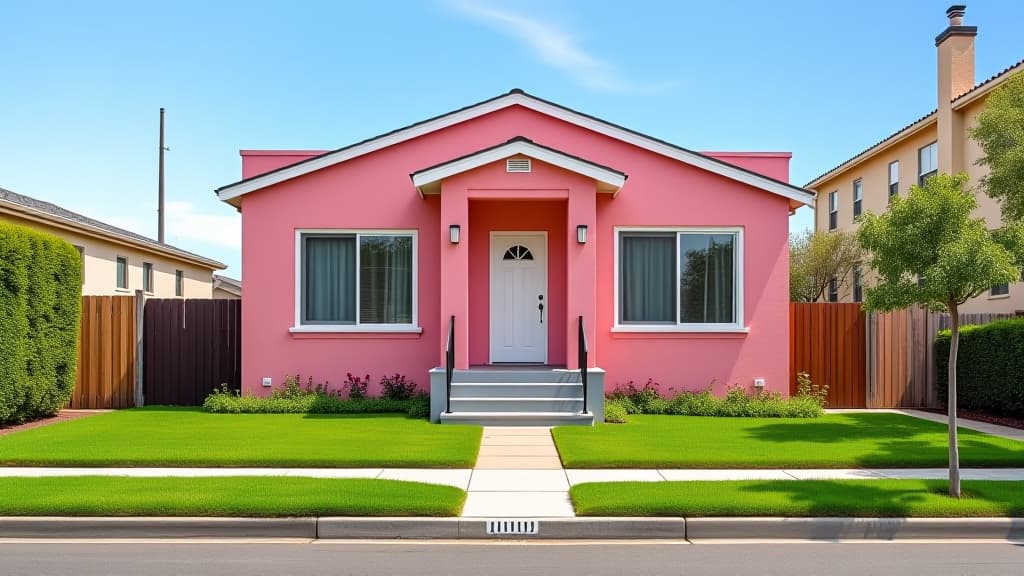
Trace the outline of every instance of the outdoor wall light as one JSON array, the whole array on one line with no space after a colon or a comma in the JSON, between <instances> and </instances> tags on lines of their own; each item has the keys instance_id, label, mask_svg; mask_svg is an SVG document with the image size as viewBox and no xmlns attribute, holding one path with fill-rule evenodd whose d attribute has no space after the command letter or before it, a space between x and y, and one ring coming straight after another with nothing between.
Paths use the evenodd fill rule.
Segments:
<instances>
[{"instance_id":1,"label":"outdoor wall light","mask_svg":"<svg viewBox=\"0 0 1024 576\"><path fill-rule=\"evenodd\" d=\"M587 232L588 228L587 225L577 225L577 240L579 244L585 244L587 241Z\"/></svg>"},{"instance_id":2,"label":"outdoor wall light","mask_svg":"<svg viewBox=\"0 0 1024 576\"><path fill-rule=\"evenodd\" d=\"M460 225L456 224L452 224L454 225L450 225L450 242L453 244L458 244L460 241Z\"/></svg>"}]
</instances>

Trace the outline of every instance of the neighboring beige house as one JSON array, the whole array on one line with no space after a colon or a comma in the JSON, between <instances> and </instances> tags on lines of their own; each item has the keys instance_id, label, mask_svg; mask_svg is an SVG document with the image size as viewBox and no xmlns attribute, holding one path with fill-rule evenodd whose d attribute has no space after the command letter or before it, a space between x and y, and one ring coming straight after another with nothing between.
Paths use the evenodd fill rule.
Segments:
<instances>
[{"instance_id":1,"label":"neighboring beige house","mask_svg":"<svg viewBox=\"0 0 1024 576\"><path fill-rule=\"evenodd\" d=\"M242 293L242 288L241 281L222 275L214 274L213 289L213 298L218 299L241 299Z\"/></svg>"},{"instance_id":2,"label":"neighboring beige house","mask_svg":"<svg viewBox=\"0 0 1024 576\"><path fill-rule=\"evenodd\" d=\"M906 194L912 185L937 172L950 173L965 171L971 176L970 185L975 188L988 169L975 165L982 152L968 134L990 93L1014 74L1024 70L1024 59L981 83L975 84L975 66L974 43L977 27L962 25L965 6L953 6L947 12L950 24L936 39L938 58L938 74L937 109L897 131L883 140L804 185L819 194L815 209L815 230L852 230L856 228L855 217L862 212L884 212L890 196ZM963 305L962 312L1024 313L1024 284L1019 282L1009 285L993 286L991 290ZM825 298L842 301L860 301L863 284L871 283L870 275L855 272L844 290L831 291ZM977 215L984 218L992 229L1001 225L998 202L979 192Z\"/></svg>"},{"instance_id":3,"label":"neighboring beige house","mask_svg":"<svg viewBox=\"0 0 1024 576\"><path fill-rule=\"evenodd\" d=\"M58 206L0 188L0 220L24 225L59 236L77 248L82 256L83 268L83 295L109 295L132 294L140 288L149 296L160 298L211 298L213 294L214 271L226 268L224 264L66 210Z\"/></svg>"}]
</instances>

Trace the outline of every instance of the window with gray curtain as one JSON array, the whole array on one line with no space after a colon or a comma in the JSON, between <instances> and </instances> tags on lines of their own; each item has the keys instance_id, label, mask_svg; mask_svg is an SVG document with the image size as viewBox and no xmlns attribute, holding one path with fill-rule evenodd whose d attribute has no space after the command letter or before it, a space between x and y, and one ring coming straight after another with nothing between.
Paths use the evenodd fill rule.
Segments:
<instances>
[{"instance_id":1,"label":"window with gray curtain","mask_svg":"<svg viewBox=\"0 0 1024 576\"><path fill-rule=\"evenodd\" d=\"M412 272L413 240L411 235L339 234L307 234L302 237L301 316L303 324L412 324L413 281Z\"/></svg>"},{"instance_id":2,"label":"window with gray curtain","mask_svg":"<svg viewBox=\"0 0 1024 576\"><path fill-rule=\"evenodd\" d=\"M731 234L697 234L683 233L679 235L680 265L680 284L679 288L680 310L679 323L717 323L726 324L735 322L734 289L734 244L735 236Z\"/></svg>"},{"instance_id":3,"label":"window with gray curtain","mask_svg":"<svg viewBox=\"0 0 1024 576\"><path fill-rule=\"evenodd\" d=\"M685 232L624 232L620 233L619 310L621 324L736 324L736 233L693 233Z\"/></svg>"}]
</instances>

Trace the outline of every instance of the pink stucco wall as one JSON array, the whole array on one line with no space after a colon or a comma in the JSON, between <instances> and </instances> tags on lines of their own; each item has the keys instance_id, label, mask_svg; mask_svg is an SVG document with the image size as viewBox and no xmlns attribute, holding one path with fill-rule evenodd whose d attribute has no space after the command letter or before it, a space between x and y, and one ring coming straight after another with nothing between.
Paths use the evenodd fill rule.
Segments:
<instances>
[{"instance_id":1,"label":"pink stucco wall","mask_svg":"<svg viewBox=\"0 0 1024 576\"><path fill-rule=\"evenodd\" d=\"M426 387L428 369L441 364L448 315L457 315L459 365L469 365L487 357L486 270L488 230L496 229L545 229L549 231L549 289L560 280L553 268L559 260L565 267L561 323L552 313L549 360L575 366L576 316L586 317L592 363L606 370L608 389L632 379L642 384L651 377L666 387L700 389L714 382L749 385L753 377L765 377L769 390L788 391L788 200L519 107L511 107L243 196L243 265L246 271L246 297L243 302L243 389L261 394L260 378L270 376L277 385L286 374L298 373L339 386L346 372L370 373L375 382L384 373L402 372ZM742 226L744 230L745 323L749 334L661 334L613 333L614 226ZM296 230L303 228L416 230L418 234L418 334L294 334ZM596 191L592 180L536 161L533 174L507 174L500 163L445 179L440 196L419 197L408 179L411 172L506 141L522 135L536 142L628 173L629 179L616 197ZM461 224L464 241L454 246L447 240L449 224ZM592 232L586 245L575 243L576 224L587 224Z\"/></svg>"},{"instance_id":2,"label":"pink stucco wall","mask_svg":"<svg viewBox=\"0 0 1024 576\"><path fill-rule=\"evenodd\" d=\"M322 154L327 151L319 150L239 150L242 161L242 178L245 179L278 169Z\"/></svg>"},{"instance_id":3,"label":"pink stucco wall","mask_svg":"<svg viewBox=\"0 0 1024 576\"><path fill-rule=\"evenodd\" d=\"M789 165L792 154L788 152L727 152L712 151L700 153L757 173L762 174L783 182L789 182Z\"/></svg>"}]
</instances>

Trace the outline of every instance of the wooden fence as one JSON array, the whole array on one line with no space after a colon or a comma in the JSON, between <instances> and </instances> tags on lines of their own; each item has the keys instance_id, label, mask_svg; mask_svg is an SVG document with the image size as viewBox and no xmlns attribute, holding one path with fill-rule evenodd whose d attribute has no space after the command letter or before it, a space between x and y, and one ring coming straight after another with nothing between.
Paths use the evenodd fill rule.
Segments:
<instances>
[{"instance_id":1,"label":"wooden fence","mask_svg":"<svg viewBox=\"0 0 1024 576\"><path fill-rule=\"evenodd\" d=\"M798 372L807 372L814 383L829 385L828 406L834 408L895 408L934 407L942 404L935 391L937 363L934 354L934 340L938 331L949 327L949 316L917 307L889 313L862 313L858 303L792 303L790 309L790 353L791 393L796 391ZM960 314L961 325L986 323L1013 316L1008 314L975 314Z\"/></svg>"},{"instance_id":2,"label":"wooden fence","mask_svg":"<svg viewBox=\"0 0 1024 576\"><path fill-rule=\"evenodd\" d=\"M225 383L234 390L240 388L241 308L241 300L212 300L151 299L145 302L144 344L145 404L201 405L205 397L215 388Z\"/></svg>"},{"instance_id":3,"label":"wooden fence","mask_svg":"<svg viewBox=\"0 0 1024 576\"><path fill-rule=\"evenodd\" d=\"M67 407L76 409L125 408L135 406L137 329L136 324L136 298L131 296L83 296L81 311L80 342L75 387Z\"/></svg>"},{"instance_id":4,"label":"wooden fence","mask_svg":"<svg viewBox=\"0 0 1024 576\"><path fill-rule=\"evenodd\" d=\"M950 318L948 314L928 311L918 306L910 309L886 313L872 313L867 315L867 340L866 344L868 361L867 406L871 408L910 407L937 407L944 401L936 396L936 376L937 364L934 354L934 341L938 331L950 328ZM960 315L960 325L983 324L1014 316L1011 314L971 313Z\"/></svg>"},{"instance_id":5,"label":"wooden fence","mask_svg":"<svg viewBox=\"0 0 1024 576\"><path fill-rule=\"evenodd\" d=\"M865 326L864 315L858 304L791 303L790 308L790 355L791 393L796 393L798 372L807 372L814 384L828 384L828 407L865 408Z\"/></svg>"}]
</instances>

